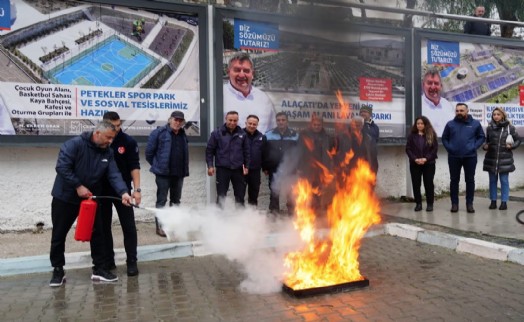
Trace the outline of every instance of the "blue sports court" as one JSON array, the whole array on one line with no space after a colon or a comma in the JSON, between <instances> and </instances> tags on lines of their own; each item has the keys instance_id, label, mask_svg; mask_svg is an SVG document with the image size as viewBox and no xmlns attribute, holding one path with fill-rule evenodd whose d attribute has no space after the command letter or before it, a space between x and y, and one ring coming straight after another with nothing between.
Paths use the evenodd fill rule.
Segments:
<instances>
[{"instance_id":1,"label":"blue sports court","mask_svg":"<svg viewBox=\"0 0 524 322\"><path fill-rule=\"evenodd\" d=\"M440 72L441 77L444 78L448 76L456 67L452 66L450 66L444 69Z\"/></svg>"},{"instance_id":2,"label":"blue sports court","mask_svg":"<svg viewBox=\"0 0 524 322\"><path fill-rule=\"evenodd\" d=\"M65 65L59 65L50 72L50 79L54 83L77 85L88 85L118 87L132 87L152 69L158 64L158 60L155 59L136 47L122 40L114 35L98 45L87 51L82 53L82 57L76 57L70 62L66 62Z\"/></svg>"},{"instance_id":3,"label":"blue sports court","mask_svg":"<svg viewBox=\"0 0 524 322\"><path fill-rule=\"evenodd\" d=\"M491 63L487 64L486 64L478 66L477 69L480 73L483 73L491 71L496 69L496 67Z\"/></svg>"}]
</instances>

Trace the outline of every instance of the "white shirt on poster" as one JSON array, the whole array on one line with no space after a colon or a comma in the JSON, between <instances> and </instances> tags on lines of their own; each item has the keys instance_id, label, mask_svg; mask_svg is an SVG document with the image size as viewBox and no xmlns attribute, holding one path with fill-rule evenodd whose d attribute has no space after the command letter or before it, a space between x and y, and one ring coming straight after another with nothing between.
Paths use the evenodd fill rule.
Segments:
<instances>
[{"instance_id":1,"label":"white shirt on poster","mask_svg":"<svg viewBox=\"0 0 524 322\"><path fill-rule=\"evenodd\" d=\"M259 89L252 86L249 94L246 98L240 91L237 91L229 82L223 86L223 92L224 104L223 108L224 112L224 118L228 111L238 111L239 119L238 125L244 129L247 117L252 114L257 116L259 118L258 131L265 133L276 126L274 106L268 95Z\"/></svg>"},{"instance_id":2,"label":"white shirt on poster","mask_svg":"<svg viewBox=\"0 0 524 322\"><path fill-rule=\"evenodd\" d=\"M438 105L436 105L431 101L424 95L422 95L422 115L427 117L431 123L438 137L441 137L444 129L448 121L452 120L455 116L455 109L453 105L445 98L441 97Z\"/></svg>"},{"instance_id":3,"label":"white shirt on poster","mask_svg":"<svg viewBox=\"0 0 524 322\"><path fill-rule=\"evenodd\" d=\"M0 135L14 135L16 134L12 123L11 118L3 100L2 98L0 101Z\"/></svg>"}]
</instances>

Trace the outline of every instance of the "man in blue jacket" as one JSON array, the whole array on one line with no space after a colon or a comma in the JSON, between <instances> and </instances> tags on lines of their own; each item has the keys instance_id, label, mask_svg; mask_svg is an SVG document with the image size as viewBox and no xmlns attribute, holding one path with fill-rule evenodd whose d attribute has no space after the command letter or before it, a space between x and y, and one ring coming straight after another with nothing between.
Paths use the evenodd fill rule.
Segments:
<instances>
[{"instance_id":1,"label":"man in blue jacket","mask_svg":"<svg viewBox=\"0 0 524 322\"><path fill-rule=\"evenodd\" d=\"M297 152L296 148L299 137L299 134L288 126L288 118L286 113L281 111L276 114L276 120L277 126L264 134L265 140L263 151L263 163L262 167L264 172L268 177L270 192L269 212L275 215L280 214L280 194L281 190L285 190L287 197L286 205L289 217L294 215L294 203L291 189L285 189L282 183L284 177L290 175L296 171L296 167L284 164L285 155L291 155Z\"/></svg>"},{"instance_id":2,"label":"man in blue jacket","mask_svg":"<svg viewBox=\"0 0 524 322\"><path fill-rule=\"evenodd\" d=\"M468 114L469 110L467 104L463 103L457 103L455 110L456 114L455 118L447 123L442 134L442 142L448 153L448 162L450 174L450 194L452 206L450 211L454 213L458 212L458 206L459 202L458 197L461 168L464 167L466 187L466 208L468 213L475 213L473 205L475 186L475 173L477 161L477 149L482 146L485 141L485 135L480 122Z\"/></svg>"},{"instance_id":3,"label":"man in blue jacket","mask_svg":"<svg viewBox=\"0 0 524 322\"><path fill-rule=\"evenodd\" d=\"M236 203L243 206L246 186L244 176L248 174L248 167L250 163L250 152L248 139L246 134L238 124L238 113L235 111L229 111L226 115L224 124L212 132L208 141L206 149L206 160L208 171L208 176L216 175L217 204L222 207L229 187L229 183L232 183Z\"/></svg>"},{"instance_id":4,"label":"man in blue jacket","mask_svg":"<svg viewBox=\"0 0 524 322\"><path fill-rule=\"evenodd\" d=\"M158 128L153 131L149 137L145 153L146 159L151 166L150 171L155 174L155 180L157 187L157 195L156 208L162 208L166 205L168 190L170 197L170 205L179 205L181 197L184 178L189 176L189 161L188 140L183 127L185 120L183 112L179 111L173 111L167 125ZM165 233L156 220L156 232L159 236L166 237Z\"/></svg>"},{"instance_id":5,"label":"man in blue jacket","mask_svg":"<svg viewBox=\"0 0 524 322\"><path fill-rule=\"evenodd\" d=\"M52 206L51 213L53 226L51 239L50 258L51 264L54 268L52 278L49 285L53 287L61 286L65 280L65 273L63 269L65 262L65 242L67 234L78 216L81 200L101 193L105 177L125 205L129 207L133 199L128 193L128 189L115 163L113 153L109 146L117 133L115 128L109 121L103 121L95 127L94 132L85 132L81 135L65 142L61 147L55 169L57 173L52 190ZM93 261L93 272L90 279L100 281L115 281L119 278L106 269L106 262L101 216L96 214L91 241L91 254Z\"/></svg>"},{"instance_id":6,"label":"man in blue jacket","mask_svg":"<svg viewBox=\"0 0 524 322\"><path fill-rule=\"evenodd\" d=\"M103 222L107 261L108 269L116 269L115 264L112 233L112 209L114 204L121 225L124 239L124 247L126 252L127 276L135 276L139 274L137 263L137 232L133 207L127 207L122 205L122 203L114 199L101 199L100 203ZM140 171L139 152L136 140L121 130L122 122L118 113L113 111L108 111L103 115L103 119L108 121L115 126L117 133L111 145L116 163L127 186L129 193L134 188L132 195L137 206L141 203ZM104 184L104 188L103 195L114 196L118 196L109 184Z\"/></svg>"}]
</instances>

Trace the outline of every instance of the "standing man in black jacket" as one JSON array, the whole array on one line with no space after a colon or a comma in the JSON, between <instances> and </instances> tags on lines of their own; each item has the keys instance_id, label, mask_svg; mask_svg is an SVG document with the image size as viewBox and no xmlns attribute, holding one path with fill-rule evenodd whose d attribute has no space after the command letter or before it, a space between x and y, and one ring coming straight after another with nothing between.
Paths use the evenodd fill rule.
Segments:
<instances>
[{"instance_id":1,"label":"standing man in black jacket","mask_svg":"<svg viewBox=\"0 0 524 322\"><path fill-rule=\"evenodd\" d=\"M61 286L65 280L65 273L63 269L65 262L65 242L67 234L78 216L81 200L94 195L100 195L105 177L121 199L124 205L130 206L132 198L128 193L128 189L116 165L112 151L109 147L117 133L115 128L109 121L103 121L95 127L94 132L85 132L81 135L65 142L61 147L55 169L57 173L52 190L52 206L51 213L53 226L51 239L50 258L51 264L54 268L52 278L49 285L55 287ZM105 250L101 216L97 213L95 220L91 241L91 254L93 261L93 267L92 280L107 281L117 281L118 277L105 268Z\"/></svg>"},{"instance_id":2,"label":"standing man in black jacket","mask_svg":"<svg viewBox=\"0 0 524 322\"><path fill-rule=\"evenodd\" d=\"M115 205L123 233L124 241L124 245L126 253L127 273L128 276L136 276L139 272L137 266L137 233L133 208L124 206L121 202L114 199L101 199L100 203L103 222L107 261L108 269L112 269L116 268L115 264L112 233L111 229L112 223L112 206ZM132 195L137 206L141 203L140 171L139 152L136 140L121 130L122 121L120 119L118 113L110 111L103 114L103 119L109 121L115 128L117 133L111 145L116 163L121 173L129 192L134 188ZM109 184L104 184L103 191L103 195L119 197Z\"/></svg>"},{"instance_id":3,"label":"standing man in black jacket","mask_svg":"<svg viewBox=\"0 0 524 322\"><path fill-rule=\"evenodd\" d=\"M245 177L248 195L248 204L256 207L258 204L258 197L260 189L261 179L262 156L262 152L264 141L264 135L259 131L257 129L259 122L258 116L254 115L249 115L246 120L244 131L246 132L250 148L250 162L248 168L248 173Z\"/></svg>"},{"instance_id":4,"label":"standing man in black jacket","mask_svg":"<svg viewBox=\"0 0 524 322\"><path fill-rule=\"evenodd\" d=\"M467 21L464 26L464 33L469 34L481 35L490 36L491 34L491 24L485 22L479 21ZM477 6L475 9L474 14L471 16L481 18L484 16L485 12L485 7L483 6Z\"/></svg>"},{"instance_id":5,"label":"standing man in black jacket","mask_svg":"<svg viewBox=\"0 0 524 322\"><path fill-rule=\"evenodd\" d=\"M217 204L222 207L229 187L229 183L232 183L236 204L244 207L245 193L245 180L244 176L248 174L248 166L250 163L250 152L248 140L246 134L238 124L238 113L235 111L230 111L226 113L225 124L218 128L212 132L208 141L206 149L206 160L208 172L208 176L216 175Z\"/></svg>"}]
</instances>

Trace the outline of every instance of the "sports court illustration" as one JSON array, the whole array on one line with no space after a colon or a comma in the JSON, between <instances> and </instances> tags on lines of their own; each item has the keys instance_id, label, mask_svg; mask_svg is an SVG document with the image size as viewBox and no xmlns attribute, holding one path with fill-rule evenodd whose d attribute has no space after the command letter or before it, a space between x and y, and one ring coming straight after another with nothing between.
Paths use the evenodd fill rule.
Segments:
<instances>
[{"instance_id":1,"label":"sports court illustration","mask_svg":"<svg viewBox=\"0 0 524 322\"><path fill-rule=\"evenodd\" d=\"M80 55L69 60L47 72L47 77L54 83L74 85L88 85L118 87L133 87L160 62L154 58L130 43L124 41L116 36L112 36L86 51Z\"/></svg>"},{"instance_id":2,"label":"sports court illustration","mask_svg":"<svg viewBox=\"0 0 524 322\"><path fill-rule=\"evenodd\" d=\"M461 54L460 66L448 66L442 69L440 73L444 86L445 91L442 95L450 101L459 102L498 102L502 98L508 101L514 101L518 99L518 87L524 80L524 61L520 57L520 52L511 49L498 47L491 45L483 45L475 44L473 49Z\"/></svg>"}]
</instances>

